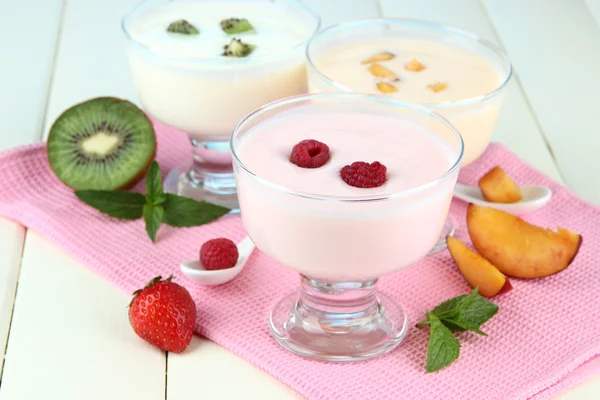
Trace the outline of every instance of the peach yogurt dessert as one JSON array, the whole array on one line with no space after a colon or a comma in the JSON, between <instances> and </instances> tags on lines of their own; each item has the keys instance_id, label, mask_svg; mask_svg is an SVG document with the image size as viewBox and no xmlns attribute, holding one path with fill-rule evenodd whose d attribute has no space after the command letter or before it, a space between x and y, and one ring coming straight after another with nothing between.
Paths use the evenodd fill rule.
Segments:
<instances>
[{"instance_id":1,"label":"peach yogurt dessert","mask_svg":"<svg viewBox=\"0 0 600 400\"><path fill-rule=\"evenodd\" d=\"M235 202L235 188L227 142L233 128L244 115L269 102L282 98L307 92L304 52L307 41L320 27L320 18L298 0L146 0L123 18L129 62L140 102L148 113L163 123L188 133L193 146L193 160L191 168L178 168L165 182L168 191L201 199L207 197L214 202Z\"/></svg>"},{"instance_id":2,"label":"peach yogurt dessert","mask_svg":"<svg viewBox=\"0 0 600 400\"><path fill-rule=\"evenodd\" d=\"M309 92L350 92L371 93L394 98L407 103L422 105L443 116L458 129L464 140L464 156L461 162L463 167L471 163L483 153L490 141L512 71L510 61L504 52L492 43L464 31L428 22L402 19L371 19L340 24L322 31L310 40L307 48ZM433 247L432 252L446 249L445 237L454 233L454 225L449 218L437 244Z\"/></svg>"},{"instance_id":3,"label":"peach yogurt dessert","mask_svg":"<svg viewBox=\"0 0 600 400\"><path fill-rule=\"evenodd\" d=\"M242 220L248 233L259 249L277 261L300 273L302 284L301 293L285 297L271 313L271 329L278 342L294 353L309 357L330 360L357 360L376 356L394 348L406 333L406 318L400 307L384 295L375 291L377 278L413 264L424 256L437 241L448 212L462 154L462 138L447 121L426 109L375 96L339 93L299 96L274 102L247 116L236 128L231 140Z\"/></svg>"}]
</instances>

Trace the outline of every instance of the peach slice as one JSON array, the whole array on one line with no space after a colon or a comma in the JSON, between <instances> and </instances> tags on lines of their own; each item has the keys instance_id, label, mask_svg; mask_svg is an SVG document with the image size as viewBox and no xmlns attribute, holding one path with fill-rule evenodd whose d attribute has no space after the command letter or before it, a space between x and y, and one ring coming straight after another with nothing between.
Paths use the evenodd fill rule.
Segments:
<instances>
[{"instance_id":1,"label":"peach slice","mask_svg":"<svg viewBox=\"0 0 600 400\"><path fill-rule=\"evenodd\" d=\"M448 236L446 240L450 253L457 265L462 275L473 288L479 287L479 293L486 297L490 297L509 291L512 287L508 279L498 269L477 253L469 248L462 242L454 237Z\"/></svg>"},{"instance_id":2,"label":"peach slice","mask_svg":"<svg viewBox=\"0 0 600 400\"><path fill-rule=\"evenodd\" d=\"M504 170L498 166L496 166L483 176L479 181L479 186L485 199L491 202L498 203L514 203L522 200L522 194L520 188Z\"/></svg>"},{"instance_id":3,"label":"peach slice","mask_svg":"<svg viewBox=\"0 0 600 400\"><path fill-rule=\"evenodd\" d=\"M412 60L405 65L405 69L412 72L419 72L427 68L418 60L419 59L413 58Z\"/></svg>"},{"instance_id":4,"label":"peach slice","mask_svg":"<svg viewBox=\"0 0 600 400\"><path fill-rule=\"evenodd\" d=\"M426 86L430 89L436 93L446 89L448 85L447 83L441 82L436 82L436 83L428 85Z\"/></svg>"},{"instance_id":5,"label":"peach slice","mask_svg":"<svg viewBox=\"0 0 600 400\"><path fill-rule=\"evenodd\" d=\"M469 204L467 212L467 222L469 234L476 250L493 265L506 275L519 278L536 278L545 277L562 271L572 263L578 252L582 242L581 235L563 228L559 227L557 232L533 225L515 216L493 208Z\"/></svg>"},{"instance_id":6,"label":"peach slice","mask_svg":"<svg viewBox=\"0 0 600 400\"><path fill-rule=\"evenodd\" d=\"M399 81L399 78L391 71L385 67L380 64L374 63L368 67L368 71L374 76L380 78L382 78L395 81Z\"/></svg>"},{"instance_id":7,"label":"peach slice","mask_svg":"<svg viewBox=\"0 0 600 400\"><path fill-rule=\"evenodd\" d=\"M392 93L398 91L397 87L387 82L378 82L376 85L379 91L383 93Z\"/></svg>"},{"instance_id":8,"label":"peach slice","mask_svg":"<svg viewBox=\"0 0 600 400\"><path fill-rule=\"evenodd\" d=\"M368 64L378 62L387 61L392 59L395 58L395 54L385 51L380 53L379 53L361 61L361 64Z\"/></svg>"}]
</instances>

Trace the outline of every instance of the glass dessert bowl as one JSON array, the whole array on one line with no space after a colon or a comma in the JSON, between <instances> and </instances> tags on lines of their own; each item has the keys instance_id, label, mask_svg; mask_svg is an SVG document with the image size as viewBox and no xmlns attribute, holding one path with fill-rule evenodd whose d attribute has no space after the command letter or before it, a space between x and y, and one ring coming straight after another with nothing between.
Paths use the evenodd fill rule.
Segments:
<instances>
[{"instance_id":1,"label":"glass dessert bowl","mask_svg":"<svg viewBox=\"0 0 600 400\"><path fill-rule=\"evenodd\" d=\"M192 143L193 159L172 170L165 180L165 191L230 207L237 208L237 199L228 140L232 130L242 117L259 107L274 100L307 92L304 52L307 41L320 27L320 18L297 0L147 0L139 5L123 18L122 27L126 38L128 58L139 99L146 112L163 123L187 133Z\"/></svg>"},{"instance_id":2,"label":"glass dessert bowl","mask_svg":"<svg viewBox=\"0 0 600 400\"><path fill-rule=\"evenodd\" d=\"M344 93L296 96L271 103L250 114L239 123L232 134L231 143L242 221L249 235L259 249L280 263L298 272L301 278L300 289L281 300L271 312L270 325L273 336L285 348L298 355L329 361L350 361L371 358L391 350L400 343L408 328L406 314L396 302L375 289L378 278L411 265L426 255L438 239L449 209L463 151L462 138L456 129L444 119L427 109L376 96Z\"/></svg>"},{"instance_id":3,"label":"glass dessert bowl","mask_svg":"<svg viewBox=\"0 0 600 400\"><path fill-rule=\"evenodd\" d=\"M311 93L326 92L348 92L371 93L426 107L444 117L458 129L464 139L464 156L461 162L461 167L467 166L481 155L489 144L512 72L510 60L502 50L491 42L461 30L429 22L404 19L367 19L336 25L324 30L311 38L306 50L307 54L309 89ZM448 219L439 241L433 248L432 253L446 248L445 238L454 233L454 224Z\"/></svg>"}]
</instances>

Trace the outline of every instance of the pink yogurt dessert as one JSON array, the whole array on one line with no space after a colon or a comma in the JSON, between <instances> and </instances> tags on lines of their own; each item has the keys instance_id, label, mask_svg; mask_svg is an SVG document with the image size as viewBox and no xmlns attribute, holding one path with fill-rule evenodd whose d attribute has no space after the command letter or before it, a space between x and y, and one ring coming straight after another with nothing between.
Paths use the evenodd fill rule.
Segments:
<instances>
[{"instance_id":1,"label":"pink yogurt dessert","mask_svg":"<svg viewBox=\"0 0 600 400\"><path fill-rule=\"evenodd\" d=\"M290 99L286 106L268 105L239 124L232 138L238 194L243 222L250 236L259 249L283 264L312 279L329 282L355 282L374 279L412 264L424 256L437 242L447 215L458 173L458 165L462 152L462 139L447 122L416 106L395 106L401 103L352 94L339 94ZM350 187L341 177L340 172L343 167L357 161L379 162L387 167L387 180L383 185L373 188ZM289 161L293 146L306 139L314 139L327 145L330 150L330 160L320 168L302 168Z\"/></svg>"}]
</instances>

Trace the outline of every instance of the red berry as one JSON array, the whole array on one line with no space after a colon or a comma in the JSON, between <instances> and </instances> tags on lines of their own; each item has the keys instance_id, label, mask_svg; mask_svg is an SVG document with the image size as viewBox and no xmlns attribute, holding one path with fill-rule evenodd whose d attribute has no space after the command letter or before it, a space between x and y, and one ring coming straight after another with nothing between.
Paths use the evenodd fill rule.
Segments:
<instances>
[{"instance_id":1,"label":"red berry","mask_svg":"<svg viewBox=\"0 0 600 400\"><path fill-rule=\"evenodd\" d=\"M341 178L350 186L361 188L372 188L381 186L386 182L387 178L386 174L387 168L379 162L374 162L370 164L366 162L355 162L350 165L347 165L342 168L340 172Z\"/></svg>"},{"instance_id":2,"label":"red berry","mask_svg":"<svg viewBox=\"0 0 600 400\"><path fill-rule=\"evenodd\" d=\"M207 241L203 244L200 251L200 261L203 267L207 270L218 270L231 268L235 266L238 260L239 254L236 244L230 240L225 238L218 238Z\"/></svg>"},{"instance_id":3,"label":"red berry","mask_svg":"<svg viewBox=\"0 0 600 400\"><path fill-rule=\"evenodd\" d=\"M129 307L129 321L136 334L149 343L163 350L178 353L184 351L191 341L196 319L196 306L189 292L183 287L171 281L172 277L164 280L159 276L148 283L145 288L134 292L134 297Z\"/></svg>"},{"instance_id":4,"label":"red berry","mask_svg":"<svg viewBox=\"0 0 600 400\"><path fill-rule=\"evenodd\" d=\"M319 168L328 162L330 158L330 152L329 147L325 144L316 140L308 139L300 142L293 147L290 157L290 162L302 168Z\"/></svg>"}]
</instances>

